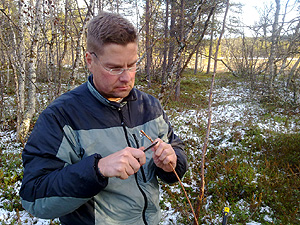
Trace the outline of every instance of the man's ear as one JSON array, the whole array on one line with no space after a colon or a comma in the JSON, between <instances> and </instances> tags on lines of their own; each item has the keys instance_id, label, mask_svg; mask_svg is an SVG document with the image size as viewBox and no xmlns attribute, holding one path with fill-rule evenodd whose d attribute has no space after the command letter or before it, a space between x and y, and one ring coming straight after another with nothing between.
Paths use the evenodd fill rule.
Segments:
<instances>
[{"instance_id":1,"label":"man's ear","mask_svg":"<svg viewBox=\"0 0 300 225\"><path fill-rule=\"evenodd\" d=\"M90 70L91 68L92 60L93 62L92 56L90 52L86 52L85 55L85 57L88 69Z\"/></svg>"}]
</instances>

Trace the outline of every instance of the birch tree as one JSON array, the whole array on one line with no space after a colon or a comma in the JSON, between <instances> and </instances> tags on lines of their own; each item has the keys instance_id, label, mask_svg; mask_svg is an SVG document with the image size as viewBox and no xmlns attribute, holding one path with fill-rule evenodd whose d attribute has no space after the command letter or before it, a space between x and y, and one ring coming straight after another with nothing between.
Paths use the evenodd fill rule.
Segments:
<instances>
[{"instance_id":1,"label":"birch tree","mask_svg":"<svg viewBox=\"0 0 300 225\"><path fill-rule=\"evenodd\" d=\"M146 57L146 70L145 68L147 79L147 83L148 89L151 85L151 77L150 70L152 62L151 54L152 52L152 47L150 47L150 0L146 0L145 11L145 39Z\"/></svg>"},{"instance_id":2,"label":"birch tree","mask_svg":"<svg viewBox=\"0 0 300 225\"><path fill-rule=\"evenodd\" d=\"M21 121L23 118L25 107L25 61L26 63L25 56L25 51L24 30L24 4L22 0L18 1L19 10L18 37L19 41L18 41L20 48L16 50L16 54L19 58L16 60L18 68L18 75L16 78L16 88L18 109L17 118L17 132L20 136L21 135L21 131L20 127L21 125ZM16 38L14 41L16 45L17 43Z\"/></svg>"},{"instance_id":3,"label":"birch tree","mask_svg":"<svg viewBox=\"0 0 300 225\"><path fill-rule=\"evenodd\" d=\"M184 30L184 21L185 13L184 15L185 4L185 0L181 0L180 5L180 12L179 23L178 32L179 36L178 38L181 43L183 42ZM175 100L178 101L179 101L180 95L180 84L181 76L180 72L182 64L183 58L182 60L182 56L179 61L177 66L178 68L176 75L175 95Z\"/></svg>"},{"instance_id":4,"label":"birch tree","mask_svg":"<svg viewBox=\"0 0 300 225\"><path fill-rule=\"evenodd\" d=\"M225 29L225 25L229 7L229 0L227 0L226 7L223 20L222 27L217 44L215 53L214 58L214 69L212 78L210 91L209 95L208 116L207 129L201 156L201 175L200 173L201 181L201 185L199 193L197 198L196 217L197 218L199 217L200 211L205 190L205 160L207 148L208 143L210 134L211 127L212 111L212 104L213 98L212 98L214 86L215 75L216 75L219 50L223 34ZM196 223L193 224L196 225Z\"/></svg>"},{"instance_id":5,"label":"birch tree","mask_svg":"<svg viewBox=\"0 0 300 225\"><path fill-rule=\"evenodd\" d=\"M69 5L69 0L65 0L65 6L64 4L65 10L64 18L63 33L63 50L61 54L57 54L58 62L58 85L56 96L57 94L57 96L61 94L61 88L62 70L62 64L65 57L67 53L68 41L68 31L69 13L70 10ZM60 43L57 43L57 45L60 46ZM82 38L81 36L80 40ZM74 83L71 84L74 85ZM60 49L59 47L57 48ZM76 64L75 66L77 66Z\"/></svg>"},{"instance_id":6,"label":"birch tree","mask_svg":"<svg viewBox=\"0 0 300 225\"><path fill-rule=\"evenodd\" d=\"M167 69L167 47L168 49L167 41L169 36L168 34L169 28L168 30L169 22L169 0L165 0L166 7L165 12L165 17L164 34L164 41L165 39L163 50L163 55L162 72L161 76L162 78L162 85L165 81L165 76Z\"/></svg>"},{"instance_id":7,"label":"birch tree","mask_svg":"<svg viewBox=\"0 0 300 225\"><path fill-rule=\"evenodd\" d=\"M215 12L212 17L212 20L210 24L211 24L210 37L209 52L208 56L208 60L206 74L209 74L210 73L211 61L212 56L213 52L212 52L214 41L214 28L215 18L214 14L215 16Z\"/></svg>"},{"instance_id":8,"label":"birch tree","mask_svg":"<svg viewBox=\"0 0 300 225\"><path fill-rule=\"evenodd\" d=\"M202 1L199 1L195 10L191 18L190 24L187 29L184 33L183 41L178 42L178 49L176 54L169 71L168 70L167 78L166 82L162 85L159 97L160 100L168 101L171 93L168 93L166 98L165 90L173 90L180 81L178 78L173 84L174 74L183 55L186 50L195 27L198 24L201 13L203 13L205 7L207 6L206 10L208 10L207 16L205 21L201 33L197 36L199 36L188 56L187 56L179 73L180 77L190 61L196 50L200 45L206 32L209 22L218 2L214 1L209 6L205 5Z\"/></svg>"},{"instance_id":9,"label":"birch tree","mask_svg":"<svg viewBox=\"0 0 300 225\"><path fill-rule=\"evenodd\" d=\"M8 19L6 32L1 34L1 42L4 47L7 60L8 58L9 66L7 70L8 75L11 68L15 83L16 103L17 108L16 119L17 120L16 125L17 134L20 134L20 125L23 117L25 106L25 49L24 26L24 12L28 11L24 7L24 2L20 0L16 2L18 12L14 11L14 2L12 1L6 2L6 10L2 9L0 10L5 16L6 19ZM16 20L13 19L17 16Z\"/></svg>"},{"instance_id":10,"label":"birch tree","mask_svg":"<svg viewBox=\"0 0 300 225\"><path fill-rule=\"evenodd\" d=\"M268 85L267 89L269 94L272 92L273 86L273 80L275 76L275 67L274 62L275 64L276 49L279 37L279 28L278 30L280 7L280 0L275 0L276 4L276 8L273 25L272 26L271 45L270 51L269 62L269 76Z\"/></svg>"},{"instance_id":11,"label":"birch tree","mask_svg":"<svg viewBox=\"0 0 300 225\"><path fill-rule=\"evenodd\" d=\"M80 8L78 4L78 0L76 0L78 12L80 16L80 18L82 22L80 29L77 32L76 50L75 55L75 61L73 62L72 71L70 77L70 86L72 89L75 85L76 76L78 76L78 70L81 57L82 43L83 38L85 33L87 24L93 15L94 10L95 2L94 0L90 0L89 4L87 4L87 11L85 17L82 16Z\"/></svg>"},{"instance_id":12,"label":"birch tree","mask_svg":"<svg viewBox=\"0 0 300 225\"><path fill-rule=\"evenodd\" d=\"M20 128L20 135L21 141L24 141L29 131L30 124L33 116L34 116L36 104L36 78L37 56L38 42L40 37L40 33L41 9L41 0L36 0L35 9L33 15L33 19L31 41L29 52L28 73L27 77L29 82L28 83L28 94L27 109L24 115Z\"/></svg>"},{"instance_id":13,"label":"birch tree","mask_svg":"<svg viewBox=\"0 0 300 225\"><path fill-rule=\"evenodd\" d=\"M47 81L49 85L47 90L48 94L48 100L49 102L53 100L57 93L56 90L59 90L59 88L53 88L53 84L56 84L57 79L55 75L54 56L54 45L57 34L57 30L55 25L56 21L55 10L55 5L48 1L47 0L47 4L43 4L43 7L45 7L43 11L49 10L48 11L47 13L43 13L43 19L42 32L44 39L45 64Z\"/></svg>"}]
</instances>

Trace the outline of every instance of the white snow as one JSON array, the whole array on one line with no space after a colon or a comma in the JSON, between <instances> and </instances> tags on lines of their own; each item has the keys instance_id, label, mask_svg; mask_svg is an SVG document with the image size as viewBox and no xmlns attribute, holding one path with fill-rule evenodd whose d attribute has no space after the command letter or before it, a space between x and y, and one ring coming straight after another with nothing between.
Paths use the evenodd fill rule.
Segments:
<instances>
[{"instance_id":1,"label":"white snow","mask_svg":"<svg viewBox=\"0 0 300 225\"><path fill-rule=\"evenodd\" d=\"M299 123L295 122L298 115L296 113L292 116L286 117L286 121L275 121L271 118L267 118L263 120L257 116L264 114L265 110L260 107L258 103L248 101L249 91L241 86L234 89L228 88L220 88L215 90L213 96L214 102L212 110L212 122L210 140L221 140L220 147L230 147L233 143L228 141L229 136L234 132L239 132L240 138L243 138L245 133L244 126L249 120L253 123L257 124L262 130L273 130L284 133L295 132L299 132L300 127ZM201 147L203 144L203 139L191 130L191 125L196 128L201 128L206 129L208 114L207 110L200 109L188 110L185 111L173 109L166 112L172 115L171 122L176 132L183 140L192 139ZM29 224L44 225L50 224L50 220L39 219L31 216L25 211L20 212L4 210L3 205L5 198L0 199L0 221L3 224L10 224L15 221L25 225ZM0 131L0 144L5 150L1 153L9 152L19 155L23 147L15 141L17 135L12 131ZM161 225L176 224L177 218L180 214L174 210L167 200L164 204L167 209L162 212L163 218ZM272 212L270 208L264 207L261 212L267 214L264 218L266 222L272 222L271 216ZM219 123L227 124L227 130L222 133L218 128ZM205 208L208 209L212 201L210 196L208 196ZM241 209L247 209L247 203L241 200L240 205ZM222 211L214 221L219 224L222 219ZM246 223L248 225L259 225L260 223L254 221ZM19 192L20 183L15 184L16 192ZM173 192L181 193L181 189L172 188ZM40 100L41 105L45 104L44 100ZM234 217L234 213L229 215ZM274 113L280 113L280 110ZM192 186L197 185L194 182ZM255 180L251 182L257 182Z\"/></svg>"}]
</instances>

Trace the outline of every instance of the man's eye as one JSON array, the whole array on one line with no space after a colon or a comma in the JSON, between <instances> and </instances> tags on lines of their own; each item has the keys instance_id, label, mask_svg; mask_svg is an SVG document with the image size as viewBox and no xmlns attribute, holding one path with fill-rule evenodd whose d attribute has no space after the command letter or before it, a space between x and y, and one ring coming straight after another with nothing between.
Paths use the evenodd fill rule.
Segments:
<instances>
[{"instance_id":1,"label":"man's eye","mask_svg":"<svg viewBox=\"0 0 300 225\"><path fill-rule=\"evenodd\" d=\"M121 71L123 69L121 68L112 68L111 71Z\"/></svg>"}]
</instances>

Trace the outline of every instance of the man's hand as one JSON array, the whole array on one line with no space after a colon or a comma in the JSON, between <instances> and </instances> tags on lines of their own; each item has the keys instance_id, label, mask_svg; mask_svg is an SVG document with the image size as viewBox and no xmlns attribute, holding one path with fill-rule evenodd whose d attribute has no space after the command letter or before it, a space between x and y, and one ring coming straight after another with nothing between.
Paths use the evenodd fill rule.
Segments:
<instances>
[{"instance_id":1,"label":"man's hand","mask_svg":"<svg viewBox=\"0 0 300 225\"><path fill-rule=\"evenodd\" d=\"M131 175L132 175L137 172L140 168L140 167L146 163L146 158L145 154L141 149L137 149L129 147L128 147L124 149L108 156L100 159L98 163L98 167L102 175L106 177L117 177L121 179L126 179Z\"/></svg>"},{"instance_id":2,"label":"man's hand","mask_svg":"<svg viewBox=\"0 0 300 225\"><path fill-rule=\"evenodd\" d=\"M171 145L164 142L160 139L159 138L154 141L158 141L158 145L157 143L152 149L153 151L153 159L156 166L162 169L167 172L170 172L174 170L172 169L175 168L176 168L177 161L177 157L174 150ZM172 168L169 164L169 163L174 167Z\"/></svg>"}]
</instances>

